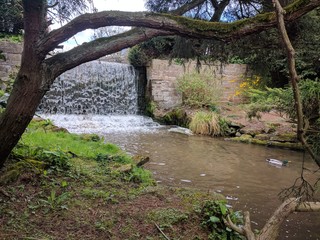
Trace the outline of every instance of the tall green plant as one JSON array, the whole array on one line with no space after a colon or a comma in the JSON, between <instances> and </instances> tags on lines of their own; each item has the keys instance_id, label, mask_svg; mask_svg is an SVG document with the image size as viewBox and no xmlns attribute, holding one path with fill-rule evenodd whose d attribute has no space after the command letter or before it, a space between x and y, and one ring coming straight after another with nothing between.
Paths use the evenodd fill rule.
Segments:
<instances>
[{"instance_id":1,"label":"tall green plant","mask_svg":"<svg viewBox=\"0 0 320 240\"><path fill-rule=\"evenodd\" d=\"M179 78L177 82L177 87L178 91L182 94L184 104L189 106L196 107L207 107L214 106L219 99L221 95L221 87L217 79L213 76L212 72L208 71L204 71L199 73L195 71L194 72L188 73Z\"/></svg>"}]
</instances>

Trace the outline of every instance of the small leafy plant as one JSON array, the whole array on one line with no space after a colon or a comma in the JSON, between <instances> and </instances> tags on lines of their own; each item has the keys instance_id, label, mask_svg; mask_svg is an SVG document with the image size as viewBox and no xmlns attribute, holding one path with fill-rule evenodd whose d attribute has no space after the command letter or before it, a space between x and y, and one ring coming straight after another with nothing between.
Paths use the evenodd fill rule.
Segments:
<instances>
[{"instance_id":1,"label":"small leafy plant","mask_svg":"<svg viewBox=\"0 0 320 240\"><path fill-rule=\"evenodd\" d=\"M55 190L51 190L50 194L46 199L42 199L38 200L44 205L45 209L46 212L55 210L60 209L68 209L67 205L65 204L68 199L70 196L71 195L67 192L65 192L59 195L57 195Z\"/></svg>"},{"instance_id":2,"label":"small leafy plant","mask_svg":"<svg viewBox=\"0 0 320 240\"><path fill-rule=\"evenodd\" d=\"M222 200L211 200L204 202L201 211L202 223L200 224L204 227L208 228L211 233L209 236L209 240L241 240L245 239L232 229L228 228L224 222L228 215L234 224L242 224L243 222L241 214L238 212L234 212L226 206L226 201Z\"/></svg>"}]
</instances>

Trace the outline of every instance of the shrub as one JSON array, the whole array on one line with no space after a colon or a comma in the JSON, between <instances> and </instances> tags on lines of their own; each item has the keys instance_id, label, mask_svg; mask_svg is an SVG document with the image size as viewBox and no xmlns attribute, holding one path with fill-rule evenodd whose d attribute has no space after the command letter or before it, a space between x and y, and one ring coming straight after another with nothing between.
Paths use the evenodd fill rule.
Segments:
<instances>
[{"instance_id":1,"label":"shrub","mask_svg":"<svg viewBox=\"0 0 320 240\"><path fill-rule=\"evenodd\" d=\"M285 115L289 117L292 121L296 121L296 111L294 103L293 93L291 87L283 89L281 88L266 88L263 92L262 90L252 89L247 91L247 95L251 103L245 105L247 112L248 117L259 117L259 112L269 112L270 110L274 110L278 111L281 115ZM299 86L303 108L303 111L307 124L309 124L309 130L307 133L308 141L313 148L316 154L319 155L320 153L319 140L320 142L320 133L319 135L320 127L320 81L318 80L315 81L311 80L302 80L299 82Z\"/></svg>"},{"instance_id":2,"label":"shrub","mask_svg":"<svg viewBox=\"0 0 320 240\"><path fill-rule=\"evenodd\" d=\"M150 59L149 58L143 50L138 46L134 46L129 50L128 57L129 63L134 66L146 66L148 63Z\"/></svg>"},{"instance_id":3,"label":"shrub","mask_svg":"<svg viewBox=\"0 0 320 240\"><path fill-rule=\"evenodd\" d=\"M220 85L217 80L213 76L213 74L208 71L205 71L200 73L196 72L189 73L184 75L178 79L177 83L177 87L178 91L182 94L184 104L189 106L196 107L207 107L214 106L219 99L221 95L221 89Z\"/></svg>"}]
</instances>

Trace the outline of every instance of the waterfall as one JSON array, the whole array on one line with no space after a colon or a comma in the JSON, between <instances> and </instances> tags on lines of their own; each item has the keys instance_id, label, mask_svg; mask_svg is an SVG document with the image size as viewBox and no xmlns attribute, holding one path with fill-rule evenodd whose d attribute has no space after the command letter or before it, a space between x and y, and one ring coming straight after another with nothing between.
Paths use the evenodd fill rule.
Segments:
<instances>
[{"instance_id":1,"label":"waterfall","mask_svg":"<svg viewBox=\"0 0 320 240\"><path fill-rule=\"evenodd\" d=\"M126 64L114 63L99 61L92 61L81 65L64 73L58 77L44 97L38 108L39 113L81 114L115 114L119 115L128 114L136 114L138 110L137 81L138 81L135 69L130 65Z\"/></svg>"}]
</instances>

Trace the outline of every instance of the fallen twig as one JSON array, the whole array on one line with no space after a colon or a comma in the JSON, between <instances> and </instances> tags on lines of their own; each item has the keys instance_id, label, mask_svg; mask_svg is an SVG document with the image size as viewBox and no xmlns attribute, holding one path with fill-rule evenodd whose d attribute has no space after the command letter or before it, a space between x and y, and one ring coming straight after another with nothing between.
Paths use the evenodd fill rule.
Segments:
<instances>
[{"instance_id":1,"label":"fallen twig","mask_svg":"<svg viewBox=\"0 0 320 240\"><path fill-rule=\"evenodd\" d=\"M154 223L156 227L163 236L168 240L170 240L166 235L156 223Z\"/></svg>"}]
</instances>

